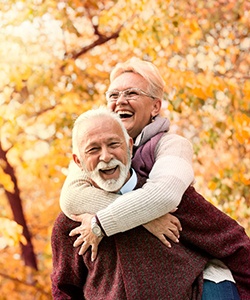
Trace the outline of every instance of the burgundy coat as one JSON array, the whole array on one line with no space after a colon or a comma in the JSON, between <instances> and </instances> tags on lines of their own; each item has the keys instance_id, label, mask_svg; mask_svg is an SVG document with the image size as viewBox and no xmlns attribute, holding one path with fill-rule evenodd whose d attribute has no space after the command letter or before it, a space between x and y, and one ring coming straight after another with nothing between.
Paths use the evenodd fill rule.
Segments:
<instances>
[{"instance_id":1,"label":"burgundy coat","mask_svg":"<svg viewBox=\"0 0 250 300\"><path fill-rule=\"evenodd\" d=\"M69 231L77 225L61 213L55 222L52 235L53 266L52 281L52 293L55 300L66 299L117 300L134 299L138 300L151 299L167 299L172 300L201 299L202 285L202 272L208 259L215 257L220 259L233 271L242 300L250 299L250 270L249 266L250 250L250 242L242 227L226 215L217 209L208 202L191 187L186 192L175 215L179 218L184 229L179 244L172 244L172 249L168 248L141 226L126 232L117 234L111 237L105 237L100 244L97 259L93 264L90 260L90 250L82 257L77 254L78 249L72 247L75 238L68 237ZM142 177L147 176L154 162L153 154L154 148L160 136L152 139L136 151L135 158L133 166Z\"/></svg>"},{"instance_id":2,"label":"burgundy coat","mask_svg":"<svg viewBox=\"0 0 250 300\"><path fill-rule=\"evenodd\" d=\"M191 248L196 248L199 252L203 251L207 254L215 258L219 259L226 264L231 271L236 282L239 293L242 300L250 300L250 240L245 232L244 228L235 221L206 200L190 186L184 194L178 209L174 214L181 222L183 229L180 240ZM154 150L156 145L163 134L163 131L153 137L136 151L133 160L133 167L140 176L147 177L153 166L154 162Z\"/></svg>"},{"instance_id":3,"label":"burgundy coat","mask_svg":"<svg viewBox=\"0 0 250 300\"><path fill-rule=\"evenodd\" d=\"M73 248L74 239L68 236L70 231L78 224L68 219L62 212L57 219L54 226L52 236L53 262L52 285L52 291L54 299L60 300L65 299L117 300L174 299L178 300L185 299L201 299L202 275L203 270L208 258L206 255L200 254L194 249L189 249L181 244L174 244L170 250L141 226L125 233L120 233L110 237L105 237L99 245L98 255L95 262L90 261L90 250L82 257L77 254L78 249Z\"/></svg>"}]
</instances>

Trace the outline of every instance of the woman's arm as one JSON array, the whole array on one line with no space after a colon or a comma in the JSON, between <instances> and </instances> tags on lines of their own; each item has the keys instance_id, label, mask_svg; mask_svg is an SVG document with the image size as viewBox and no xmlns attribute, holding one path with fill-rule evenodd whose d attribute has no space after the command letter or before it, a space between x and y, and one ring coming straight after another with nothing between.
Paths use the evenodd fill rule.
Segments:
<instances>
[{"instance_id":1,"label":"woman's arm","mask_svg":"<svg viewBox=\"0 0 250 300\"><path fill-rule=\"evenodd\" d=\"M147 181L141 188L123 195L104 209L98 211L97 215L102 226L108 236L134 228L162 216L176 208L179 204L184 193L189 185L193 182L194 178L192 164L192 157L193 155L192 146L188 140L180 136L174 134L166 133L160 140L155 150L155 163L150 173Z\"/></svg>"},{"instance_id":2,"label":"woman's arm","mask_svg":"<svg viewBox=\"0 0 250 300\"><path fill-rule=\"evenodd\" d=\"M144 186L141 188L118 197L118 195L112 194L92 187L86 180L77 166L72 167L63 187L60 201L62 210L69 216L73 213L78 214L82 212L96 213L106 234L109 236L119 232L125 231L153 220L171 211L177 207L181 200L183 194L193 180L192 158L193 154L192 147L189 141L182 137L174 134L166 133L159 142L156 148L155 156L156 160L148 179Z\"/></svg>"},{"instance_id":3,"label":"woman's arm","mask_svg":"<svg viewBox=\"0 0 250 300\"><path fill-rule=\"evenodd\" d=\"M119 195L95 188L88 180L84 175L83 171L72 161L69 166L69 172L67 177L64 183L61 191L60 200L60 206L62 210L66 216L72 219L71 215L74 214L79 215L77 214L87 213L94 214L98 211L105 208L115 200Z\"/></svg>"}]
</instances>

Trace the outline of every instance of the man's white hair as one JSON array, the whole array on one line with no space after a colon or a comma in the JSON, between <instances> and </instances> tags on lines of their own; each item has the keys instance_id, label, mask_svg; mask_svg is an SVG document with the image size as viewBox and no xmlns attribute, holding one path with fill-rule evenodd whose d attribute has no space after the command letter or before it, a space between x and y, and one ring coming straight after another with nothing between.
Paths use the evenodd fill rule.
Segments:
<instances>
[{"instance_id":1,"label":"man's white hair","mask_svg":"<svg viewBox=\"0 0 250 300\"><path fill-rule=\"evenodd\" d=\"M81 159L80 154L79 148L80 144L81 141L79 139L81 135L79 135L80 130L84 127L84 123L87 121L91 121L96 118L108 117L109 118L117 122L120 126L123 132L127 144L129 147L129 141L130 137L127 132L127 131L122 122L119 116L115 113L111 111L107 108L103 106L100 107L96 109L93 109L89 110L83 113L75 120L72 133L72 150L73 154L76 154L79 159Z\"/></svg>"}]
</instances>

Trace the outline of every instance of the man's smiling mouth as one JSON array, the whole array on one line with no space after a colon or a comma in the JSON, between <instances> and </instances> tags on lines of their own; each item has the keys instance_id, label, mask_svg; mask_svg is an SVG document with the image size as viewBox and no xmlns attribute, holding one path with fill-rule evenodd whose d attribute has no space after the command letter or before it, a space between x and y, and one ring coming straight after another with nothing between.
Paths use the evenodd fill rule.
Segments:
<instances>
[{"instance_id":1,"label":"man's smiling mouth","mask_svg":"<svg viewBox=\"0 0 250 300\"><path fill-rule=\"evenodd\" d=\"M114 167L105 169L103 169L98 170L102 173L107 174L105 175L110 175L114 174L118 167L119 166Z\"/></svg>"}]
</instances>

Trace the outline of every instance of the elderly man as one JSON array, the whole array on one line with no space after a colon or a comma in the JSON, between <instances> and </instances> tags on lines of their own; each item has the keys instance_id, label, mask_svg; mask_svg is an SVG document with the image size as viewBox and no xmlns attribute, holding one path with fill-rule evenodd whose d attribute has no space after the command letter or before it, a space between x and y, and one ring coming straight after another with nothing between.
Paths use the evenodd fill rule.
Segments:
<instances>
[{"instance_id":1,"label":"elderly man","mask_svg":"<svg viewBox=\"0 0 250 300\"><path fill-rule=\"evenodd\" d=\"M92 251L87 251L83 256L79 256L77 250L72 248L73 240L67 235L77 225L61 213L56 221L53 229L52 238L53 261L52 286L52 291L54 299L142 299L174 299L196 299L201 294L200 283L202 276L202 271L208 259L206 255L200 254L180 244L175 245L170 249L141 227L109 237L104 237L96 219L91 216L92 230L86 237L93 246ZM143 184L130 168L132 145L132 140L128 135L119 117L103 108L84 113L76 120L73 131L73 158L82 170L87 184L113 192L126 189L131 190ZM93 255L97 250L94 245L100 243L98 258L93 262ZM89 202L88 212L95 212L94 203Z\"/></svg>"},{"instance_id":2,"label":"elderly man","mask_svg":"<svg viewBox=\"0 0 250 300\"><path fill-rule=\"evenodd\" d=\"M144 229L141 227L109 237L104 237L98 220L89 214L89 227L92 219L92 231L87 230L86 241L87 239L86 249L90 243L96 255L98 243L102 240L99 246L99 253L96 262L91 262L91 251L87 251L83 258L77 255L76 249L70 249L73 241L68 235L71 229L75 227L75 223L71 221L61 214L55 223L52 238L53 260L53 271L52 278L54 299L149 299L153 298L160 299L201 299L202 271L207 261L213 256L186 243L174 244L171 250L167 248ZM103 188L110 191L118 191L123 183L132 184L131 190L135 185L135 178L129 171L132 142L126 133L118 118L106 111L96 110L82 115L76 122L73 133L74 160L84 172L87 186ZM248 241L241 229L227 216L224 230L229 229L233 236L243 236L242 246ZM234 257L235 250L230 251L224 248L222 252L229 260L231 253L234 264L245 250ZM213 216L220 219L222 213L206 204L205 210L210 209ZM90 202L87 213L96 213L95 203ZM206 242L207 236L204 231L204 242ZM246 255L246 251L242 258L244 263ZM198 236L198 240L202 241L202 237ZM231 230L236 226L236 231ZM139 181L137 186L142 185ZM231 239L227 238L224 243Z\"/></svg>"}]
</instances>

